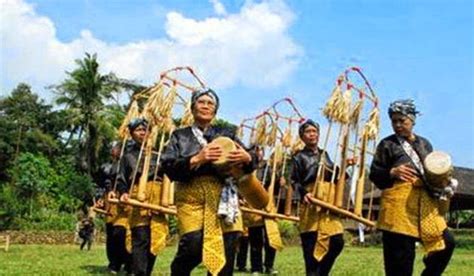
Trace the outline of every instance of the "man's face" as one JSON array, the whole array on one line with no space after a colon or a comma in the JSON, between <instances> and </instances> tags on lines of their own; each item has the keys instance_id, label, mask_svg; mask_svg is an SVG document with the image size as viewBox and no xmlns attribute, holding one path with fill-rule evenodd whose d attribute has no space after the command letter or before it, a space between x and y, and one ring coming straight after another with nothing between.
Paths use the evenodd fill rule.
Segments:
<instances>
[{"instance_id":1,"label":"man's face","mask_svg":"<svg viewBox=\"0 0 474 276\"><path fill-rule=\"evenodd\" d=\"M139 143L143 143L146 133L146 127L142 125L139 126L133 130L132 135L132 137L135 141Z\"/></svg>"},{"instance_id":2,"label":"man's face","mask_svg":"<svg viewBox=\"0 0 474 276\"><path fill-rule=\"evenodd\" d=\"M316 127L309 125L311 126L306 127L303 133L302 139L306 146L317 146L319 139L319 131Z\"/></svg>"},{"instance_id":3,"label":"man's face","mask_svg":"<svg viewBox=\"0 0 474 276\"><path fill-rule=\"evenodd\" d=\"M215 115L216 110L216 106L215 102L212 98L207 95L202 95L204 96L199 97L194 105L193 110L193 116L196 121L200 122L204 122L206 123L211 122Z\"/></svg>"},{"instance_id":4,"label":"man's face","mask_svg":"<svg viewBox=\"0 0 474 276\"><path fill-rule=\"evenodd\" d=\"M400 136L405 137L409 137L412 133L414 124L412 120L407 116L403 115L399 113L394 113L391 118L392 127L395 133Z\"/></svg>"},{"instance_id":5,"label":"man's face","mask_svg":"<svg viewBox=\"0 0 474 276\"><path fill-rule=\"evenodd\" d=\"M116 146L112 148L111 152L111 156L113 160L115 160L119 158L120 156L120 147L118 146Z\"/></svg>"}]
</instances>

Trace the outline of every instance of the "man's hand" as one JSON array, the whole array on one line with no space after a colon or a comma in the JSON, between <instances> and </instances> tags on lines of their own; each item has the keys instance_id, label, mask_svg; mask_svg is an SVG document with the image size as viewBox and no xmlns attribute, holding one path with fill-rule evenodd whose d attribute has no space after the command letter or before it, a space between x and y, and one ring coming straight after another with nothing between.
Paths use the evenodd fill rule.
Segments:
<instances>
[{"instance_id":1,"label":"man's hand","mask_svg":"<svg viewBox=\"0 0 474 276\"><path fill-rule=\"evenodd\" d=\"M407 164L402 164L402 165L395 167L390 170L390 174L392 177L400 180L414 183L415 182L417 178L417 174L416 170L411 167Z\"/></svg>"},{"instance_id":2,"label":"man's hand","mask_svg":"<svg viewBox=\"0 0 474 276\"><path fill-rule=\"evenodd\" d=\"M104 200L102 199L100 199L96 201L95 207L99 208L103 208L104 206Z\"/></svg>"},{"instance_id":3,"label":"man's hand","mask_svg":"<svg viewBox=\"0 0 474 276\"><path fill-rule=\"evenodd\" d=\"M346 162L347 166L351 166L355 165L358 161L358 157L356 155L355 157L346 159Z\"/></svg>"},{"instance_id":4,"label":"man's hand","mask_svg":"<svg viewBox=\"0 0 474 276\"><path fill-rule=\"evenodd\" d=\"M280 184L280 186L285 187L287 182L286 181L285 177L281 176L279 180Z\"/></svg>"},{"instance_id":5,"label":"man's hand","mask_svg":"<svg viewBox=\"0 0 474 276\"><path fill-rule=\"evenodd\" d=\"M120 196L120 201L127 202L129 199L129 194L127 193L125 193Z\"/></svg>"},{"instance_id":6,"label":"man's hand","mask_svg":"<svg viewBox=\"0 0 474 276\"><path fill-rule=\"evenodd\" d=\"M310 195L312 194L308 192L308 193L305 194L303 198L304 203L309 204L311 203L310 199L312 196Z\"/></svg>"},{"instance_id":7,"label":"man's hand","mask_svg":"<svg viewBox=\"0 0 474 276\"><path fill-rule=\"evenodd\" d=\"M202 148L200 152L191 158L190 163L191 167L193 168L209 162L212 162L218 160L221 156L223 154L221 146L214 144L211 143Z\"/></svg>"},{"instance_id":8,"label":"man's hand","mask_svg":"<svg viewBox=\"0 0 474 276\"><path fill-rule=\"evenodd\" d=\"M117 198L117 196L115 192L114 191L110 191L107 196L108 199L113 199Z\"/></svg>"},{"instance_id":9,"label":"man's hand","mask_svg":"<svg viewBox=\"0 0 474 276\"><path fill-rule=\"evenodd\" d=\"M252 159L249 153L241 146L237 143L235 143L236 147L236 149L232 151L230 151L227 157L227 160L234 165L246 163L244 164L251 163Z\"/></svg>"}]
</instances>

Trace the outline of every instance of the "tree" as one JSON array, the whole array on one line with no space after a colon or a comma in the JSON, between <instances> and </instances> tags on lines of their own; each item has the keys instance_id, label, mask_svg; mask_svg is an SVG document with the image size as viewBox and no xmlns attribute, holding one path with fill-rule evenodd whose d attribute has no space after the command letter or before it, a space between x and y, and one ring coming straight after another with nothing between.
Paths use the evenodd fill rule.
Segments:
<instances>
[{"instance_id":1,"label":"tree","mask_svg":"<svg viewBox=\"0 0 474 276\"><path fill-rule=\"evenodd\" d=\"M41 153L51 157L56 153L59 148L57 138L61 130L59 114L51 111L52 106L45 104L43 100L39 98L37 94L33 93L30 86L24 83L20 83L12 92L10 96L0 99L0 127L2 130L0 133L0 180L7 180L6 169L11 162L15 161L21 152L26 152Z\"/></svg>"},{"instance_id":2,"label":"tree","mask_svg":"<svg viewBox=\"0 0 474 276\"><path fill-rule=\"evenodd\" d=\"M118 126L111 123L117 120L109 120L112 115L117 115L117 110L110 109L105 104L107 101L118 100L113 96L125 90L141 87L132 82L120 79L111 73L103 75L99 71L99 65L96 54L92 55L86 53L84 59L76 60L77 68L71 72L67 72L68 78L58 85L50 87L59 95L55 102L64 106L67 113L66 117L69 125L70 135L66 143L67 146L75 134L79 142L78 159L79 167L90 176L94 176L98 168L98 158L103 144L113 139L115 135L114 131ZM123 108L120 112L123 118L124 113Z\"/></svg>"}]
</instances>

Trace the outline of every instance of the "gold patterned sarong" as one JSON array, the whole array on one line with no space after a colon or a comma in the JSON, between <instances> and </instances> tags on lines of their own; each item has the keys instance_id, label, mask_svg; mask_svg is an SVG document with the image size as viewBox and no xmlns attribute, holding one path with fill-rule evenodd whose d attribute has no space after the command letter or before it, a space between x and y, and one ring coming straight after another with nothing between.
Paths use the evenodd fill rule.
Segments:
<instances>
[{"instance_id":1,"label":"gold patterned sarong","mask_svg":"<svg viewBox=\"0 0 474 276\"><path fill-rule=\"evenodd\" d=\"M222 187L222 183L218 178L210 176L195 177L188 183L177 183L175 192L176 198L178 225L180 235L199 230L203 230L203 246L202 253L203 263L207 269L211 274L216 275L224 266L226 261L225 256L223 234L224 232L243 231L241 215L237 222L231 225L226 225L217 215L218 206Z\"/></svg>"},{"instance_id":2,"label":"gold patterned sarong","mask_svg":"<svg viewBox=\"0 0 474 276\"><path fill-rule=\"evenodd\" d=\"M433 198L429 196L428 192L424 189L420 179L415 182L416 183L397 181L393 187L383 190L381 200L381 204L379 216L377 224L378 229L411 236L420 239L426 252L429 253L441 250L445 248L443 233L447 226L443 216L448 204Z\"/></svg>"},{"instance_id":3,"label":"gold patterned sarong","mask_svg":"<svg viewBox=\"0 0 474 276\"><path fill-rule=\"evenodd\" d=\"M326 210L319 207L313 204L302 204L300 208L300 222L299 227L301 233L317 231L317 239L315 248L313 254L314 258L318 261L321 261L328 251L329 247L330 237L338 234L342 234L344 230L343 226L339 218L335 215ZM329 199L332 203L335 195L334 193L335 189L331 189L332 184L328 182L320 182L318 190L319 199L325 200ZM311 191L314 184L307 187L307 191Z\"/></svg>"},{"instance_id":4,"label":"gold patterned sarong","mask_svg":"<svg viewBox=\"0 0 474 276\"><path fill-rule=\"evenodd\" d=\"M264 218L264 222L265 228L270 246L276 250L281 251L283 248L283 244L278 226L278 224L276 220L271 218ZM270 201L266 209L271 213L276 213L276 209L272 201Z\"/></svg>"},{"instance_id":5,"label":"gold patterned sarong","mask_svg":"<svg viewBox=\"0 0 474 276\"><path fill-rule=\"evenodd\" d=\"M115 220L117 219L117 215L118 211L117 208L118 208L116 204L111 204L107 202L105 210L107 210L106 220L105 218L106 223L109 223L114 224Z\"/></svg>"},{"instance_id":6,"label":"gold patterned sarong","mask_svg":"<svg viewBox=\"0 0 474 276\"><path fill-rule=\"evenodd\" d=\"M169 232L167 220L165 214L152 212L152 210L138 207L133 207L131 212L130 223L131 228L142 226L150 225L150 236L151 242L150 251L153 255L157 255L159 251L165 248L166 244L166 239ZM161 205L161 194L162 182L154 181L148 181L145 192L146 197L145 201L150 204L157 205ZM138 191L138 184L133 186L131 197L135 198Z\"/></svg>"}]
</instances>

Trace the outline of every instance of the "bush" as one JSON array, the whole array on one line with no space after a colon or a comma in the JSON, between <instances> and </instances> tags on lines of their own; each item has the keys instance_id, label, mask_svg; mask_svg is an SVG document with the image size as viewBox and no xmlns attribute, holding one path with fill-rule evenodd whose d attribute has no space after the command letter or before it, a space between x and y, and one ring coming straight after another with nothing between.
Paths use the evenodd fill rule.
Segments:
<instances>
[{"instance_id":1,"label":"bush","mask_svg":"<svg viewBox=\"0 0 474 276\"><path fill-rule=\"evenodd\" d=\"M298 225L295 223L290 221L284 220L279 220L278 223L279 228L281 237L285 245L292 245L300 243L299 242L299 232Z\"/></svg>"}]
</instances>

